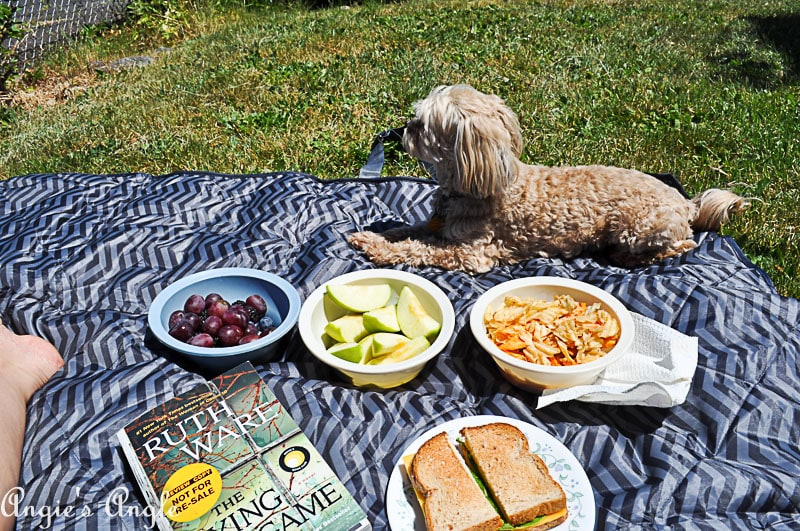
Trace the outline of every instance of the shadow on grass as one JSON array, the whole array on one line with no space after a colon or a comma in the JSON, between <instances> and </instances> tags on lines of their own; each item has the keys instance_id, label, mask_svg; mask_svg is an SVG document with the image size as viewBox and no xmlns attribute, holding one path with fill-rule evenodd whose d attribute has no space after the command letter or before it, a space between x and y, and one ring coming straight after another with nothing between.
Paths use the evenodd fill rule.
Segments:
<instances>
[{"instance_id":1,"label":"shadow on grass","mask_svg":"<svg viewBox=\"0 0 800 531\"><path fill-rule=\"evenodd\" d=\"M303 0L303 5L307 8L312 10L319 9L323 9L341 7L347 7L360 4L359 0ZM385 4L402 3L404 0L380 0L380 3Z\"/></svg>"},{"instance_id":2,"label":"shadow on grass","mask_svg":"<svg viewBox=\"0 0 800 531\"><path fill-rule=\"evenodd\" d=\"M711 59L720 69L723 76L729 79L747 83L758 88L770 88L782 85L800 83L800 13L760 17L760 16L749 17L745 19L751 29L753 36L759 40L755 43L751 42L744 46L733 45L722 54ZM768 55L759 53L759 48L767 47L771 50L778 53L782 59L778 62L771 60Z\"/></svg>"},{"instance_id":3,"label":"shadow on grass","mask_svg":"<svg viewBox=\"0 0 800 531\"><path fill-rule=\"evenodd\" d=\"M762 39L772 45L777 51L783 55L788 65L792 79L796 81L800 78L800 13L766 17L751 17L750 21Z\"/></svg>"}]
</instances>

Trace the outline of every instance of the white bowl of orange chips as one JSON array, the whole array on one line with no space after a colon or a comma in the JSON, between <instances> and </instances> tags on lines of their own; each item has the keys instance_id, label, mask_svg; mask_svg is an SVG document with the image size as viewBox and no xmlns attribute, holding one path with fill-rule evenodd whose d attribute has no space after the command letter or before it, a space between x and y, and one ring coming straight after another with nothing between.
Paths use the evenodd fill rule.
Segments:
<instances>
[{"instance_id":1,"label":"white bowl of orange chips","mask_svg":"<svg viewBox=\"0 0 800 531\"><path fill-rule=\"evenodd\" d=\"M544 276L517 279L502 283L490 289L478 298L470 313L470 328L479 345L490 354L505 378L517 387L534 391L591 384L606 367L620 359L630 349L634 335L634 324L631 314L619 300L606 291L587 283L571 279Z\"/></svg>"}]
</instances>

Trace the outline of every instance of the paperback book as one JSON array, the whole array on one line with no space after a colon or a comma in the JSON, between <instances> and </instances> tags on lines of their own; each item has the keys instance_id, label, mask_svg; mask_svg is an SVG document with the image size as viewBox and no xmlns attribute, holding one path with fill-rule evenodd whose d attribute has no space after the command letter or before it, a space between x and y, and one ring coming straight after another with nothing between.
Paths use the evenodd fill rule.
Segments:
<instances>
[{"instance_id":1,"label":"paperback book","mask_svg":"<svg viewBox=\"0 0 800 531\"><path fill-rule=\"evenodd\" d=\"M118 432L117 436L138 484L159 528L164 531L205 530L259 530L263 531L314 530L351 531L372 529L364 512L251 364L247 362L184 394L175 397L135 420Z\"/></svg>"}]
</instances>

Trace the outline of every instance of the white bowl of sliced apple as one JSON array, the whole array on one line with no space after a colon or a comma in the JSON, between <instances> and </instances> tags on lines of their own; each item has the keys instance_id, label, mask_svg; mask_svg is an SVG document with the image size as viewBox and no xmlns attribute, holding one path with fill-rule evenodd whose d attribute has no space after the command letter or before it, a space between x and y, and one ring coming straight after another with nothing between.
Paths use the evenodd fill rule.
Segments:
<instances>
[{"instance_id":1,"label":"white bowl of sliced apple","mask_svg":"<svg viewBox=\"0 0 800 531\"><path fill-rule=\"evenodd\" d=\"M440 288L425 278L408 272L388 269L370 269L349 273L333 278L313 291L302 305L298 321L298 329L305 345L317 359L339 371L354 385L387 388L399 386L416 378L427 362L440 353L449 342L453 334L455 323L453 306Z\"/></svg>"}]
</instances>

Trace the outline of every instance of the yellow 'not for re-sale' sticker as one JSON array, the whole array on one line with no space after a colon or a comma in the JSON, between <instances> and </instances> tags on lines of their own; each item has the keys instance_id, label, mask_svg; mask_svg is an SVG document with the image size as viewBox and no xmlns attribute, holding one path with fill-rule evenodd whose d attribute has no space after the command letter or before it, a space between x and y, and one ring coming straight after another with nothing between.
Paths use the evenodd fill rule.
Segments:
<instances>
[{"instance_id":1,"label":"yellow 'not for re-sale' sticker","mask_svg":"<svg viewBox=\"0 0 800 531\"><path fill-rule=\"evenodd\" d=\"M163 512L172 520L178 522L189 522L198 518L211 510L217 502L222 490L222 477L217 469L205 463L194 463L182 467L172 474L166 483L161 496L161 504Z\"/></svg>"}]
</instances>

